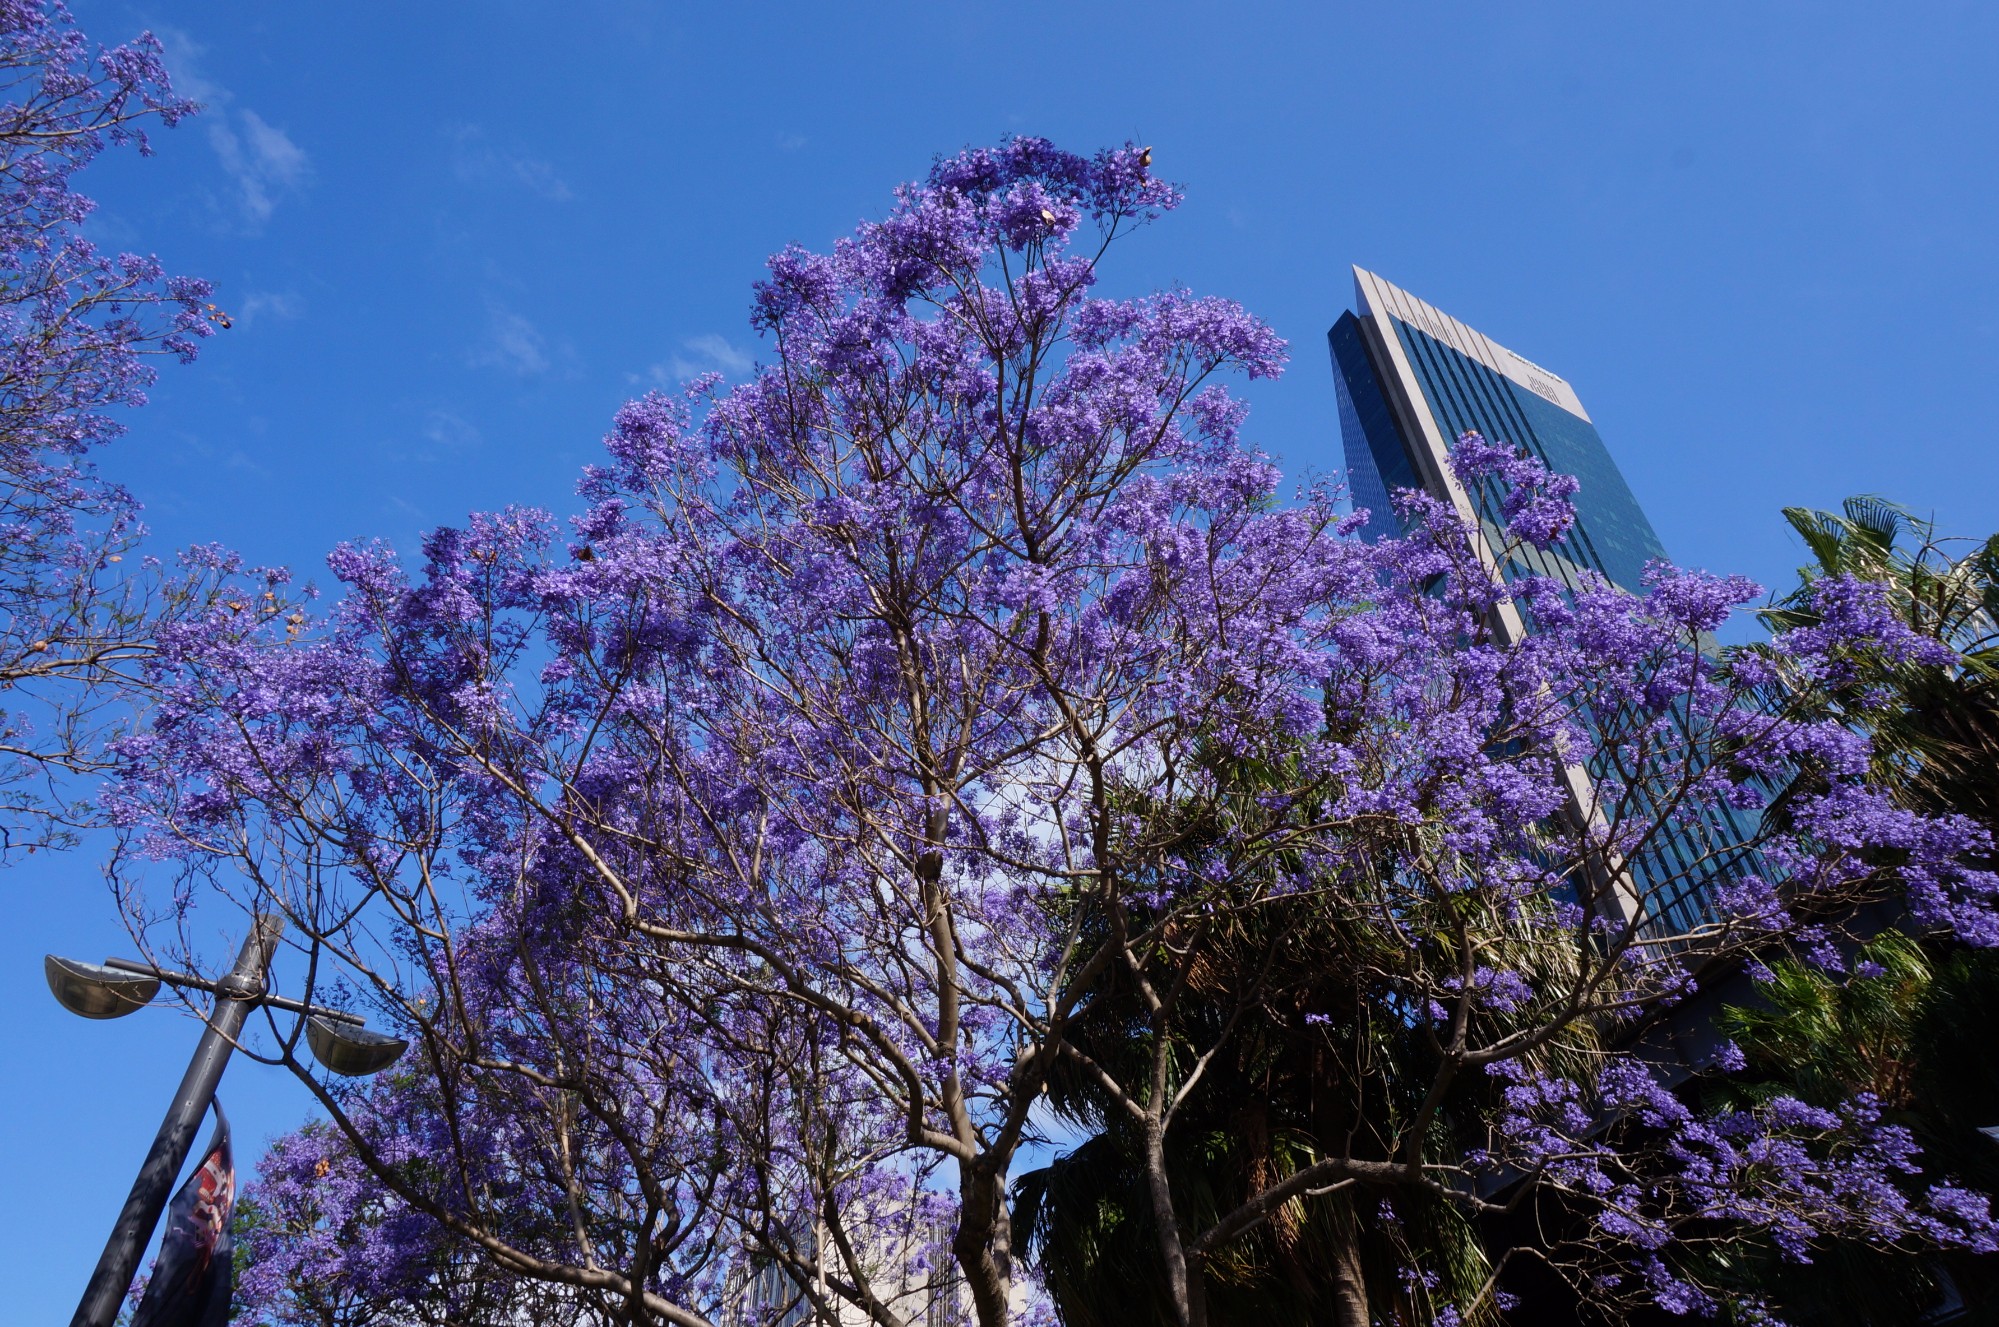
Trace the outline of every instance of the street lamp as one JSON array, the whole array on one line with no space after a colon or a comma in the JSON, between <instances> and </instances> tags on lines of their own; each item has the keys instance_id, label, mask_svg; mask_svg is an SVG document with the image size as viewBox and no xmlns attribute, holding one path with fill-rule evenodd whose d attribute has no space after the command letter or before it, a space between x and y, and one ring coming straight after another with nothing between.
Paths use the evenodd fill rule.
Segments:
<instances>
[{"instance_id":1,"label":"street lamp","mask_svg":"<svg viewBox=\"0 0 1999 1327\"><path fill-rule=\"evenodd\" d=\"M306 1039L315 1058L332 1073L358 1077L386 1069L408 1046L404 1040L369 1030L357 1016L274 995L267 990L266 972L283 926L280 918L258 915L230 973L215 981L130 960L108 959L102 966L51 955L45 957L45 974L55 999L72 1012L92 1020L122 1017L150 1003L162 984L210 993L215 998L196 1050L117 1220L70 1327L111 1327L214 1093L251 1008L262 1005L305 1015Z\"/></svg>"}]
</instances>

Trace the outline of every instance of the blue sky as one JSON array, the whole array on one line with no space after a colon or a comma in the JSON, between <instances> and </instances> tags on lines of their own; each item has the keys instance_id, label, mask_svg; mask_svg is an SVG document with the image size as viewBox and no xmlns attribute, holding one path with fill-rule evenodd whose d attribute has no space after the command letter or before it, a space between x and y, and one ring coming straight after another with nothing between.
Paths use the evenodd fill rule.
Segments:
<instances>
[{"instance_id":1,"label":"blue sky","mask_svg":"<svg viewBox=\"0 0 1999 1327\"><path fill-rule=\"evenodd\" d=\"M1296 473L1337 469L1339 443L1323 333L1351 300L1350 263L1360 262L1572 381L1676 559L1778 583L1800 559L1777 509L1880 491L1970 534L1998 530L1999 248L1994 247L1997 9L1979 4L1706 3L1112 4L824 3L313 6L72 0L84 31L111 42L149 25L167 38L174 72L210 109L157 141L155 158L109 157L84 176L106 244L159 253L172 270L209 276L238 322L191 368L170 370L103 465L142 496L161 547L213 540L316 577L334 541L381 535L408 549L423 528L509 501L567 509L572 484L623 397L704 368L739 374L762 352L745 315L764 255L790 241L823 248L941 152L1031 131L1080 150L1136 138L1189 194L1184 208L1125 249L1110 277L1123 290L1178 284L1239 299L1292 341L1291 373L1253 391L1252 436ZM46 949L92 959L124 948L90 853L11 871L12 924L0 937L1 1046L13 1085L0 1112L16 1201L0 1207L0 1249L16 1321L67 1314L196 1033L159 1010L107 1025L69 1019L45 994L38 961ZM225 1085L246 1167L262 1139L304 1117L304 1096L273 1071L240 1064Z\"/></svg>"}]
</instances>

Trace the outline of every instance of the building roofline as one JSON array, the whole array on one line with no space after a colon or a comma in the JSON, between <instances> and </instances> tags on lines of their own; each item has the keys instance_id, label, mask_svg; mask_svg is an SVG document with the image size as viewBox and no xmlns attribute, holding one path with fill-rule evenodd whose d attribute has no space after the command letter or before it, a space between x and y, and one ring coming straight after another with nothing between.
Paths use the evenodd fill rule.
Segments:
<instances>
[{"instance_id":1,"label":"building roofline","mask_svg":"<svg viewBox=\"0 0 1999 1327\"><path fill-rule=\"evenodd\" d=\"M1353 268L1358 313L1365 315L1389 315L1421 331L1586 422L1592 422L1573 387L1562 377L1492 340L1474 329L1357 264Z\"/></svg>"}]
</instances>

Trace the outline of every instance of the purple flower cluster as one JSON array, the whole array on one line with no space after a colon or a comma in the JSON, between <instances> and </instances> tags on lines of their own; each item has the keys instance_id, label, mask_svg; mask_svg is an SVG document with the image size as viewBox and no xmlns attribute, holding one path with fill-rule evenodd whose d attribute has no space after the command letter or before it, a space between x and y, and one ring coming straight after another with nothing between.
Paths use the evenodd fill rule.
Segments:
<instances>
[{"instance_id":1,"label":"purple flower cluster","mask_svg":"<svg viewBox=\"0 0 1999 1327\"><path fill-rule=\"evenodd\" d=\"M1918 1152L1907 1130L1883 1122L1878 1101L1858 1094L1840 1110L1826 1110L1780 1095L1755 1109L1700 1114L1643 1062L1618 1059L1599 1071L1593 1083L1511 1066L1498 1128L1505 1145L1483 1159L1488 1166L1520 1166L1591 1207L1602 1250L1624 1250L1650 1300L1671 1313L1713 1314L1722 1302L1662 1256L1680 1245L1696 1246L1751 1230L1792 1261L1810 1263L1815 1241L1831 1233L1896 1247L1958 1248L1983 1253L1999 1249L1999 1230L1987 1197L1944 1183L1911 1186ZM1723 1062L1739 1069L1742 1058L1737 1050Z\"/></svg>"},{"instance_id":2,"label":"purple flower cluster","mask_svg":"<svg viewBox=\"0 0 1999 1327\"><path fill-rule=\"evenodd\" d=\"M1509 532L1538 548L1547 548L1559 540L1574 523L1574 511L1570 500L1580 488L1576 477L1549 472L1539 460L1504 444L1491 443L1474 431L1460 436L1450 456L1459 478L1469 483L1492 482L1502 490L1500 510Z\"/></svg>"}]
</instances>

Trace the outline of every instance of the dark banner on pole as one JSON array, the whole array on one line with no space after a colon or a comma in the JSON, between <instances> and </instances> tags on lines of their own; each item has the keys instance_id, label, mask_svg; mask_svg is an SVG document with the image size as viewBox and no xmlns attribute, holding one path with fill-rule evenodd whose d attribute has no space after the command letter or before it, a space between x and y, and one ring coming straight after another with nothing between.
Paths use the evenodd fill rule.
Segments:
<instances>
[{"instance_id":1,"label":"dark banner on pole","mask_svg":"<svg viewBox=\"0 0 1999 1327\"><path fill-rule=\"evenodd\" d=\"M235 1194L235 1175L227 1122L218 1101L214 1103L217 1125L200 1163L169 1204L160 1250L143 1298L129 1327L227 1327L230 1314L233 1276L230 1225Z\"/></svg>"}]
</instances>

